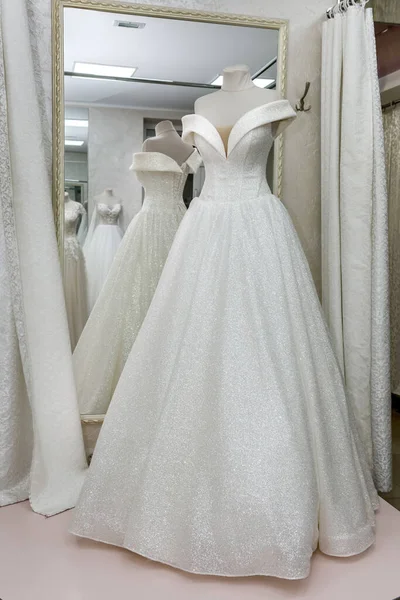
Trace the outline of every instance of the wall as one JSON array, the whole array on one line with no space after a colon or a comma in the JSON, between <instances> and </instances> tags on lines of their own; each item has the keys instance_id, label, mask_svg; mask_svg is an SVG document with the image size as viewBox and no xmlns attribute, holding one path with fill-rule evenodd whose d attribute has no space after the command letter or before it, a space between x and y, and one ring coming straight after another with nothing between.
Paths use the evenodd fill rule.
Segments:
<instances>
[{"instance_id":1,"label":"wall","mask_svg":"<svg viewBox=\"0 0 400 600\"><path fill-rule=\"evenodd\" d=\"M88 172L89 178L89 215L91 216L94 197L103 192L105 188L113 188L115 196L121 197L123 205L123 228L125 229L136 212L141 208L141 187L134 175L129 169L132 162L132 153L140 151L143 139L143 117L135 111L131 110L104 108L89 108Z\"/></svg>"},{"instance_id":2,"label":"wall","mask_svg":"<svg viewBox=\"0 0 400 600\"><path fill-rule=\"evenodd\" d=\"M320 115L320 81L321 25L327 8L334 4L334 0L241 0L157 0L140 0L140 4L149 4L227 13L246 14L268 18L289 19L288 83L287 88L287 97L294 105L302 95L306 80L311 82L309 98L313 110L307 113L300 113L296 121L286 130L285 139L283 200L293 220L305 250L318 290L320 286L320 143L319 137ZM37 28L39 32L39 51L45 78L47 102L50 108L51 90L51 57L50 53L51 15L51 0L30 0L37 17ZM193 52L199 51L193 47Z\"/></svg>"},{"instance_id":3,"label":"wall","mask_svg":"<svg viewBox=\"0 0 400 600\"><path fill-rule=\"evenodd\" d=\"M134 173L129 170L132 160L133 153L140 152L142 148L144 132L144 118L159 120L181 118L182 114L177 111L168 111L168 114L154 110L150 111L143 109L138 110L121 108L89 107L88 171L89 179L89 217L92 212L93 198L108 188L112 188L115 195L121 198L124 207L122 221L123 230L127 227L134 215L140 210L142 203L142 188L136 178Z\"/></svg>"}]
</instances>

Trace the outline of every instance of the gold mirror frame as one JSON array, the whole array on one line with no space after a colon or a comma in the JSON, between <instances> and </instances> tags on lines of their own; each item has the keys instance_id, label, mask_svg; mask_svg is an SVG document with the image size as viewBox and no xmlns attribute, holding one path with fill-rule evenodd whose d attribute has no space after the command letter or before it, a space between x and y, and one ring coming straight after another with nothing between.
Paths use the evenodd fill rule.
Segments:
<instances>
[{"instance_id":1,"label":"gold mirror frame","mask_svg":"<svg viewBox=\"0 0 400 600\"><path fill-rule=\"evenodd\" d=\"M52 101L53 115L53 209L56 233L60 258L61 269L63 269L63 258L64 198L64 82L64 8L75 8L131 15L138 15L163 18L252 27L278 30L277 89L284 98L286 91L286 79L288 32L288 21L276 19L267 19L243 15L209 12L149 5L114 2L109 2L101 0L52 0L52 71L53 93ZM278 197L282 197L283 162L283 140L281 134L275 142L274 151L274 180L273 191ZM81 421L85 424L101 424L105 415L81 415Z\"/></svg>"}]
</instances>

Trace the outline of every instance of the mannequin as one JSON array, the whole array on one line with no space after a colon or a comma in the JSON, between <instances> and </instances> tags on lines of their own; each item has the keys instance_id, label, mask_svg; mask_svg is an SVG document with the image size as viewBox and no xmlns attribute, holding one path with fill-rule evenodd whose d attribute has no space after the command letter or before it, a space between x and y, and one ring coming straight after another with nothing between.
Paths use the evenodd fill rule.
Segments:
<instances>
[{"instance_id":1,"label":"mannequin","mask_svg":"<svg viewBox=\"0 0 400 600\"><path fill-rule=\"evenodd\" d=\"M155 129L156 135L155 137L145 140L142 148L144 152L158 152L167 155L181 165L186 161L193 152L193 147L189 144L183 142L171 121L165 120L157 124Z\"/></svg>"},{"instance_id":2,"label":"mannequin","mask_svg":"<svg viewBox=\"0 0 400 600\"><path fill-rule=\"evenodd\" d=\"M273 102L280 99L279 93L275 90L260 88L253 83L250 72L249 67L245 65L236 65L228 67L223 70L223 81L221 90L199 98L195 103L195 113L203 116L215 126L218 130L226 148L229 135L232 128L239 118L249 111L259 106Z\"/></svg>"},{"instance_id":3,"label":"mannequin","mask_svg":"<svg viewBox=\"0 0 400 600\"><path fill-rule=\"evenodd\" d=\"M96 204L101 203L103 203L109 205L122 204L122 199L114 195L114 192L112 188L106 188L102 193L96 196L95 195L95 200Z\"/></svg>"}]
</instances>

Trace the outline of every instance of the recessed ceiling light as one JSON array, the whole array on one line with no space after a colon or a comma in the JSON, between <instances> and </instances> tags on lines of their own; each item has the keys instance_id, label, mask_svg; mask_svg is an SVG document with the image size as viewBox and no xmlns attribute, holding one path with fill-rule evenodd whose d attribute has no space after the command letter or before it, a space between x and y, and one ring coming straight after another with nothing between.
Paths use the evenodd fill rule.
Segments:
<instances>
[{"instance_id":1,"label":"recessed ceiling light","mask_svg":"<svg viewBox=\"0 0 400 600\"><path fill-rule=\"evenodd\" d=\"M68 146L76 146L78 147L84 145L85 142L80 140L67 140L69 139L65 140L65 145Z\"/></svg>"},{"instance_id":2,"label":"recessed ceiling light","mask_svg":"<svg viewBox=\"0 0 400 600\"><path fill-rule=\"evenodd\" d=\"M128 78L133 76L138 67L126 67L89 63L75 62L73 71L80 74L120 77Z\"/></svg>"},{"instance_id":3,"label":"recessed ceiling light","mask_svg":"<svg viewBox=\"0 0 400 600\"><path fill-rule=\"evenodd\" d=\"M275 82L275 80L273 79L259 78L257 78L253 80L253 82L257 87L264 88L271 84Z\"/></svg>"},{"instance_id":4,"label":"recessed ceiling light","mask_svg":"<svg viewBox=\"0 0 400 600\"><path fill-rule=\"evenodd\" d=\"M80 119L65 119L65 126L72 127L88 128L88 120Z\"/></svg>"}]
</instances>

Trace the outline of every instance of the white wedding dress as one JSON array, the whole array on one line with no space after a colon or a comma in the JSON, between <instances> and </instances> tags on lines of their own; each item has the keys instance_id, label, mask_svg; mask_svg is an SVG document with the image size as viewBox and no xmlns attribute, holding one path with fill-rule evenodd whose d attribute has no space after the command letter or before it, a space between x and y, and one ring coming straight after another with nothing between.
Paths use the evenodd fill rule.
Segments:
<instances>
[{"instance_id":1,"label":"white wedding dress","mask_svg":"<svg viewBox=\"0 0 400 600\"><path fill-rule=\"evenodd\" d=\"M86 212L81 204L71 200L65 203L64 210L64 217L65 221L64 234L64 290L71 345L73 351L88 318L87 282L84 256L76 234L77 223L80 215L84 216Z\"/></svg>"},{"instance_id":2,"label":"white wedding dress","mask_svg":"<svg viewBox=\"0 0 400 600\"><path fill-rule=\"evenodd\" d=\"M272 123L292 118L295 114L287 101L281 100L253 109L240 118L230 132L227 154L218 130L201 115L184 116L184 139L194 141L205 162L206 178L200 197L191 203L176 236L151 305L123 371L106 416L72 524L72 533L126 548L151 559L195 573L230 576L267 575L291 579L305 578L309 572L311 555L317 546L326 554L343 557L361 553L373 543L377 496L358 438L309 268L290 218L281 202L271 194L265 179L267 155L273 143Z\"/></svg>"},{"instance_id":3,"label":"white wedding dress","mask_svg":"<svg viewBox=\"0 0 400 600\"><path fill-rule=\"evenodd\" d=\"M123 237L123 233L119 225L119 220L123 206L119 203L111 205L101 202L95 203L89 230L87 234L83 248L86 264L88 283L89 311L93 309L99 294L105 282L116 253Z\"/></svg>"},{"instance_id":4,"label":"white wedding dress","mask_svg":"<svg viewBox=\"0 0 400 600\"><path fill-rule=\"evenodd\" d=\"M171 158L163 154L154 152L134 154L131 169L135 171L146 192L142 208L129 225L115 258L107 279L73 355L74 370L80 411L85 414L101 414L106 412L128 355L146 314L177 230L186 209L182 196L184 186L189 173L196 171L201 162L199 153L195 150L188 160L180 166Z\"/></svg>"}]
</instances>

